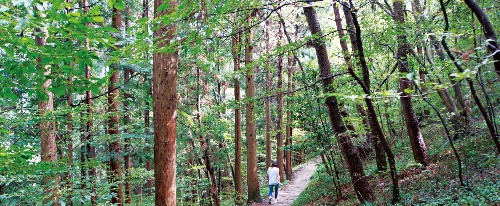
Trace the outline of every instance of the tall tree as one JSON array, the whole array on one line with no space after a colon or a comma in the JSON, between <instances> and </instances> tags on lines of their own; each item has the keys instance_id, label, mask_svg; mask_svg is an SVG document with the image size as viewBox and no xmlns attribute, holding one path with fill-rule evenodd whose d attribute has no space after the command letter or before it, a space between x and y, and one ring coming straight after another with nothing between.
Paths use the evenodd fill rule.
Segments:
<instances>
[{"instance_id":1,"label":"tall tree","mask_svg":"<svg viewBox=\"0 0 500 206\"><path fill-rule=\"evenodd\" d=\"M271 98L266 98L265 101L265 117L266 123L265 127L266 139L266 168L270 167L272 162L271 143L271 114L270 110L271 104ZM270 25L270 21L268 19L265 23L265 31L266 39L265 37L266 51L268 55L271 49L269 29ZM269 93L271 89L272 82L270 68L266 66L266 94L270 94ZM269 58L267 62L269 66Z\"/></svg>"},{"instance_id":2,"label":"tall tree","mask_svg":"<svg viewBox=\"0 0 500 206\"><path fill-rule=\"evenodd\" d=\"M352 184L353 184L355 192L360 202L376 200L370 185L364 172L362 163L357 149L353 144L347 132L345 124L343 123L336 97L332 96L328 96L325 101L330 119L330 123L336 135L339 144L345 157L346 157ZM312 43L316 51L316 55L318 60L318 64L320 69L320 78L322 79L323 89L324 93L333 93L334 91L332 84L331 66L329 62L326 46L324 41L319 23L316 16L316 12L311 5L307 5L303 10L312 35L316 38Z\"/></svg>"},{"instance_id":3,"label":"tall tree","mask_svg":"<svg viewBox=\"0 0 500 206\"><path fill-rule=\"evenodd\" d=\"M276 136L277 146L276 150L277 156L277 163L279 170L280 182L283 182L285 179L284 156L284 147L283 149L284 144L283 140L284 134L283 126L284 118L284 113L283 109L284 105L283 96L283 56L279 54L277 61L278 78L277 89L278 92L276 101L278 102L277 110L278 114L278 119L276 127ZM282 33L281 28L278 32L278 42L277 47L281 46L282 37Z\"/></svg>"},{"instance_id":4,"label":"tall tree","mask_svg":"<svg viewBox=\"0 0 500 206\"><path fill-rule=\"evenodd\" d=\"M292 125L291 116L292 114L290 108L286 113L286 128L285 147L290 147L292 144L292 130L291 123ZM286 178L287 180L291 180L292 174L292 151L291 149L287 149L286 151L285 149L285 170ZM287 75L288 79L287 86L288 93L290 94L292 93L292 89L293 65L293 58L291 54L288 58L287 64L288 70ZM291 108L290 104L291 104L287 99L287 106Z\"/></svg>"},{"instance_id":5,"label":"tall tree","mask_svg":"<svg viewBox=\"0 0 500 206\"><path fill-rule=\"evenodd\" d=\"M124 157L125 175L125 193L126 197L125 202L129 204L132 203L132 189L131 176L132 162L130 154L132 153L130 145L130 139L126 137L125 141L124 152L126 153ZM129 126L130 128L131 118L129 113L130 109L130 104L128 99L132 97L130 93L124 92L124 99L123 103L124 109L124 125L126 128L125 132L128 133L130 132ZM126 86L129 82L133 73L132 69L124 69L124 80ZM127 10L128 12L128 7Z\"/></svg>"},{"instance_id":6,"label":"tall tree","mask_svg":"<svg viewBox=\"0 0 500 206\"><path fill-rule=\"evenodd\" d=\"M96 158L96 149L92 144L88 143L93 140L93 114L93 104L92 91L90 90L85 91L86 107L87 105L86 117L85 134L82 134L81 160L82 166L85 160L94 159ZM96 185L97 168L91 164L88 164L89 176L91 184L91 203L93 206L97 205L98 196L96 190ZM84 65L85 73L85 78L90 81L91 77L92 78L90 65L86 64ZM88 0L83 0L84 12L88 14L90 7ZM85 48L90 52L90 41L87 37L85 40ZM84 165L82 168L82 175L86 175L87 169L84 169ZM90 26L90 22L85 25Z\"/></svg>"},{"instance_id":7,"label":"tall tree","mask_svg":"<svg viewBox=\"0 0 500 206\"><path fill-rule=\"evenodd\" d=\"M412 86L411 80L403 77L399 81L401 92L400 100L405 118L408 135L409 136L414 158L416 162L426 166L429 164L429 158L427 152L427 148L420 130L419 120L417 118L414 110L410 91ZM402 33L398 35L398 48L396 57L398 62L398 68L400 73L409 73L410 71L408 66L407 57L409 52L409 48L403 26L405 22L404 16L403 1L398 0L393 2L394 12L394 18L398 26L397 29Z\"/></svg>"},{"instance_id":8,"label":"tall tree","mask_svg":"<svg viewBox=\"0 0 500 206\"><path fill-rule=\"evenodd\" d=\"M144 119L145 135L148 136L151 134L150 127L150 103L151 102L147 101L145 102L146 106L144 112ZM143 12L142 14L142 18L149 18L149 0L143 0L142 5ZM148 179L146 182L146 192L147 196L151 196L152 194L153 183L153 179ZM147 75L144 75L144 81L146 82L147 88L147 96L152 95L152 87L150 79L147 78ZM146 170L151 172L152 168L152 162L148 157L146 160ZM150 146L146 147L146 152L149 154L151 151L151 150ZM146 57L149 58L149 54L146 50Z\"/></svg>"},{"instance_id":9,"label":"tall tree","mask_svg":"<svg viewBox=\"0 0 500 206\"><path fill-rule=\"evenodd\" d=\"M65 139L66 139L67 147L67 156L68 160L69 172L67 173L65 178L67 182L68 193L66 201L69 206L73 206L72 196L73 198L73 186L72 173L74 168L73 155L74 150L73 143L72 135L73 133L73 112L70 110L67 114L66 120L67 122L67 133ZM73 104L73 95L70 91L67 96L68 98L67 105L70 106ZM73 78L71 73L68 79L68 84L71 86L73 83Z\"/></svg>"},{"instance_id":10,"label":"tall tree","mask_svg":"<svg viewBox=\"0 0 500 206\"><path fill-rule=\"evenodd\" d=\"M254 108L255 104L253 99L255 95L255 81L254 77L255 73L255 69L253 65L253 33L251 29L247 29L249 30L245 33L246 38L245 41L245 56L246 78L246 128L247 150L247 176L248 192L248 196L247 200L250 202L261 202L262 200L260 194L257 161L257 153L256 130L256 124L255 119ZM247 25L251 25L255 14L254 10L248 17L247 21Z\"/></svg>"},{"instance_id":11,"label":"tall tree","mask_svg":"<svg viewBox=\"0 0 500 206\"><path fill-rule=\"evenodd\" d=\"M234 109L235 115L235 123L234 127L235 133L235 155L234 178L235 191L240 194L237 194L238 199L243 194L242 177L242 157L241 159L242 151L242 141L241 143L242 134L241 111L239 102L241 101L240 94L240 86L238 78L236 76L238 74L240 66L240 35L237 31L232 37L232 46L233 64L235 76L233 79L234 83L234 91L235 101L237 104L235 110ZM236 14L234 14L235 21L237 18Z\"/></svg>"},{"instance_id":12,"label":"tall tree","mask_svg":"<svg viewBox=\"0 0 500 206\"><path fill-rule=\"evenodd\" d=\"M348 9L346 5L343 10L344 12L347 28L353 32L349 32L349 37L351 41L352 50L356 58L358 58L357 65L362 68L362 72L363 80L356 83L363 88L363 92L368 95L371 95L369 75L364 54L363 46L362 46L360 30L355 24L353 16L351 12L353 8L349 8ZM343 56L347 66L348 71L354 79L360 80L355 73L351 60L351 56L348 49L347 44L344 39L345 39L345 34L340 17L340 13L338 8L336 4L334 4L334 13L336 24L337 30L339 34L340 44L343 52ZM377 119L377 123L373 124L374 127L370 126L369 122L367 122L370 127L367 137L374 134L375 138L373 142L378 170L383 171L387 169L387 165L386 156L384 152L382 152L381 137L375 134L384 134L382 133L375 133L374 130L381 130ZM366 98L365 102L370 101L366 104L373 106L371 99ZM347 5L346 2L342 4ZM383 135L382 138L386 138ZM369 120L369 117L366 119Z\"/></svg>"},{"instance_id":13,"label":"tall tree","mask_svg":"<svg viewBox=\"0 0 500 206\"><path fill-rule=\"evenodd\" d=\"M156 51L153 55L153 98L154 102L153 109L154 135L154 154L155 188L155 206L176 206L176 133L177 101L178 103L177 90L178 54L177 49L171 42L175 41L177 33L177 24L170 22L162 22L154 32L154 42L163 52ZM154 13L155 19L164 19L162 15L167 15L177 11L177 0L166 1L162 0L155 0L154 5ZM166 9L160 10L163 4L167 4ZM165 51L171 51L166 54Z\"/></svg>"},{"instance_id":14,"label":"tall tree","mask_svg":"<svg viewBox=\"0 0 500 206\"><path fill-rule=\"evenodd\" d=\"M50 118L54 109L54 98L53 93L48 90L52 83L52 81L49 76L51 75L51 70L43 65L43 57L39 56L37 60L38 69L40 70L43 75L42 84L39 86L42 91L42 96L38 96L38 113L42 120L39 124L39 128L41 139L41 160L45 162L53 162L57 161L56 129L54 122ZM51 175L44 177L44 183L47 185L54 185L52 186L47 186L46 191L49 195L49 198L45 200L47 202L54 201L53 205L57 205L58 188L54 186L58 181L56 176ZM46 43L46 28L42 27L35 28L35 39L36 45L40 51L42 51ZM44 11L36 10L38 17L42 18L46 15L42 12ZM39 51L39 54L44 53Z\"/></svg>"},{"instance_id":15,"label":"tall tree","mask_svg":"<svg viewBox=\"0 0 500 206\"><path fill-rule=\"evenodd\" d=\"M358 60L358 65L360 65L362 72L362 79L357 76L350 62L349 55L347 48L346 43L341 41L342 48L344 52L344 57L346 61L349 72L352 76L362 88L364 92L367 96L371 96L370 75L366 61L361 35L361 31L356 12L352 12L354 6L351 2L350 9L344 9L344 11L349 29L354 29L354 36L350 35L351 39L353 51ZM391 177L393 184L393 196L392 201L393 203L398 202L400 198L397 173L394 155L387 140L386 139L378 120L374 105L371 98L364 98L367 108L367 120L370 127L370 134L373 134L376 138L375 148L377 151L377 143L380 143L383 148L388 159L391 173ZM386 156L380 155L380 151L376 152L377 160L384 166L379 168L386 168L385 157ZM337 30L339 31L340 39L343 39L342 25L337 22ZM338 16L338 9L336 9L336 5L334 5L335 16Z\"/></svg>"},{"instance_id":16,"label":"tall tree","mask_svg":"<svg viewBox=\"0 0 500 206\"><path fill-rule=\"evenodd\" d=\"M116 139L109 141L110 159L109 163L110 165L111 173L110 177L111 181L115 185L111 187L111 194L113 192L112 203L120 205L124 204L121 179L122 171L122 159L120 156L121 151L119 137L119 121L120 121L118 112L119 106L118 93L119 73L116 63L112 69L112 73L109 84L108 89L108 134ZM121 11L114 6L112 21L113 27L119 30L121 29L122 21Z\"/></svg>"}]
</instances>

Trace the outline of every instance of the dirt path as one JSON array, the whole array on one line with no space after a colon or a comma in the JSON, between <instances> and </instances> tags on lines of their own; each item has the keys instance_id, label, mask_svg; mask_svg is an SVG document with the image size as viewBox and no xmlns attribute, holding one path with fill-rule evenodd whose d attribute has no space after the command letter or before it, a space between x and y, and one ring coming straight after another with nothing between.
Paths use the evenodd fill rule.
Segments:
<instances>
[{"instance_id":1,"label":"dirt path","mask_svg":"<svg viewBox=\"0 0 500 206\"><path fill-rule=\"evenodd\" d=\"M281 187L278 192L278 199L277 203L272 205L287 206L292 205L292 203L307 186L311 177L316 169L317 165L320 161L320 159L316 158L304 164L304 165L294 172L292 180L288 182L285 186ZM265 204L252 204L252 206L268 205L266 201ZM267 197L263 198L267 201Z\"/></svg>"}]
</instances>

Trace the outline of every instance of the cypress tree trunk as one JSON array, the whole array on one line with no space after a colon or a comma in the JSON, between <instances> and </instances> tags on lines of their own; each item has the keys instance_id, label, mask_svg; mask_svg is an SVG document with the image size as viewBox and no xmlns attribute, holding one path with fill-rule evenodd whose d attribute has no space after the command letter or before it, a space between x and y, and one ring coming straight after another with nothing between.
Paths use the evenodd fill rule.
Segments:
<instances>
[{"instance_id":1,"label":"cypress tree trunk","mask_svg":"<svg viewBox=\"0 0 500 206\"><path fill-rule=\"evenodd\" d=\"M150 135L150 104L148 100L144 103L146 104L146 108L144 111L145 135L148 136ZM142 6L143 10L142 17L144 18L148 18L149 16L149 0L143 0L143 4ZM153 183L153 179L148 179L146 183L146 195L151 197L152 193ZM151 81L147 80L147 75L144 75L144 80L147 81L148 88L147 92L148 95L152 95ZM152 168L152 161L148 158L146 161L146 170L151 172ZM149 146L145 149L148 154L151 152L151 148ZM147 50L146 53L146 57L148 57L149 56Z\"/></svg>"},{"instance_id":2,"label":"cypress tree trunk","mask_svg":"<svg viewBox=\"0 0 500 206\"><path fill-rule=\"evenodd\" d=\"M292 151L289 149L285 151L285 170L286 178L287 180L291 180L292 176ZM292 115L290 110L288 110L286 114L287 119L286 122L286 131L285 146L288 146L287 147L292 145L292 134L291 119L291 115ZM289 56L288 61L288 86L287 84L289 94L291 95L292 93L292 88L293 66L293 60L292 56ZM287 101L287 105L291 105L289 101Z\"/></svg>"},{"instance_id":3,"label":"cypress tree trunk","mask_svg":"<svg viewBox=\"0 0 500 206\"><path fill-rule=\"evenodd\" d=\"M65 178L67 183L68 194L66 200L66 204L70 206L74 205L73 204L72 198L73 194L72 173L74 168L73 155L74 150L73 145L72 137L73 129L73 114L70 110L67 114L67 132L68 132L65 138L67 142L67 156L68 160L69 172L67 173ZM67 103L70 107L73 103L73 97L72 93L68 93L68 101ZM68 85L73 85L73 80L72 75L71 73L68 79Z\"/></svg>"},{"instance_id":4,"label":"cypress tree trunk","mask_svg":"<svg viewBox=\"0 0 500 206\"><path fill-rule=\"evenodd\" d=\"M266 168L270 167L272 162L271 143L271 136L270 132L271 128L271 119L270 104L271 98L266 98L265 103L265 113L266 125L265 129L266 135ZM266 51L268 55L271 49L269 31L269 21L266 21L265 24L265 32L266 37L265 39L266 47ZM270 71L270 68L266 68L266 94L269 94L270 92L271 87L272 83ZM269 65L269 60L267 60L267 65Z\"/></svg>"},{"instance_id":5,"label":"cypress tree trunk","mask_svg":"<svg viewBox=\"0 0 500 206\"><path fill-rule=\"evenodd\" d=\"M177 107L178 100L177 91L177 84L178 58L177 48L171 53L153 53L153 98L154 102L153 109L154 137L154 154L155 188L155 206L176 206L176 129ZM161 25L154 33L155 44L161 48L174 46L170 42L176 40L177 27L175 23L168 25ZM173 0L169 0L170 6L164 10L160 11L158 9L165 2L162 0L155 0L154 4L155 18L160 18L160 17L177 11L177 1Z\"/></svg>"},{"instance_id":6,"label":"cypress tree trunk","mask_svg":"<svg viewBox=\"0 0 500 206\"><path fill-rule=\"evenodd\" d=\"M125 150L126 154L124 157L125 175L125 194L126 196L125 203L132 203L132 189L131 176L130 171L132 167L132 163L130 153L132 152L130 149L130 139L126 138L125 141L124 152ZM130 131L128 128L130 123L131 121L130 116L128 113L130 109L128 98L132 96L124 91L124 103L123 101L124 109L124 124L127 128L124 132L129 133ZM129 81L133 72L131 69L126 69L124 72L124 77L125 85L128 85Z\"/></svg>"},{"instance_id":7,"label":"cypress tree trunk","mask_svg":"<svg viewBox=\"0 0 500 206\"><path fill-rule=\"evenodd\" d=\"M283 148L284 144L283 139L284 135L283 124L284 117L283 106L284 104L282 90L283 92L283 57L280 55L277 60L278 77L277 90L278 92L276 102L277 100L278 105L277 107L278 119L276 127L276 132L277 149L276 147L277 161L279 172L280 182L284 182L285 178L284 152ZM278 42L277 47L279 48L281 45L282 37L282 33L280 28L278 31Z\"/></svg>"},{"instance_id":8,"label":"cypress tree trunk","mask_svg":"<svg viewBox=\"0 0 500 206\"><path fill-rule=\"evenodd\" d=\"M242 176L242 145L241 141L242 137L241 108L240 110L239 104L241 100L240 95L240 86L239 81L237 77L233 78L234 84L234 88L235 102L238 104L235 109L235 154L234 179L235 189L237 193L237 200L240 200L241 195L243 195ZM240 65L240 35L235 33L232 37L232 48L233 62L234 72L238 73ZM234 14L235 21L237 18L236 14ZM240 203L240 201L237 202Z\"/></svg>"},{"instance_id":9,"label":"cypress tree trunk","mask_svg":"<svg viewBox=\"0 0 500 206\"><path fill-rule=\"evenodd\" d=\"M85 134L82 135L82 142L83 144L81 148L81 161L82 165L87 160L91 159L95 159L96 155L96 151L94 146L88 143L93 140L93 131L92 133L93 125L93 117L92 119L93 107L92 93L89 89L85 92L86 98L87 113L86 116L87 120L86 125ZM97 168L89 166L89 170L88 177L90 178L91 186L91 203L93 206L97 205L98 196L96 190L96 182ZM85 72L85 78L90 81L91 78L91 70L88 64L84 64ZM83 0L84 10L86 14L89 10L89 0ZM85 46L87 50L90 50L90 43L88 37L85 40ZM82 167L82 175L87 176L87 170ZM87 23L87 27L91 24Z\"/></svg>"},{"instance_id":10,"label":"cypress tree trunk","mask_svg":"<svg viewBox=\"0 0 500 206\"><path fill-rule=\"evenodd\" d=\"M260 193L257 165L257 151L256 132L256 128L255 115L253 109L255 105L254 104L253 99L255 95L255 85L254 74L255 68L251 67L253 60L253 34L250 28L246 34L245 66L250 67L247 68L246 77L246 99L247 97L246 106L246 127L247 149L247 173L248 195L248 202L261 202L262 200ZM248 16L248 25L252 25L252 19L255 14L253 13Z\"/></svg>"},{"instance_id":11,"label":"cypress tree trunk","mask_svg":"<svg viewBox=\"0 0 500 206\"><path fill-rule=\"evenodd\" d=\"M53 120L50 120L51 113L54 111L54 102L53 93L48 90L52 82L49 76L51 74L51 70L43 66L42 61L42 57L37 58L38 69L42 70L42 78L44 79L42 85L37 85L43 92L44 97L38 97L38 113L42 120L39 123L39 128L41 140L41 161L48 162L53 162L57 161L56 129ZM43 202L47 203L53 201L55 202L51 205L58 205L57 200L59 195L57 187L58 181L58 176L44 176L45 192L51 196ZM46 43L46 33L45 28L35 28L35 32L38 33L35 37L35 41L38 48L41 50ZM37 17L43 18L43 14L36 13Z\"/></svg>"},{"instance_id":12,"label":"cypress tree trunk","mask_svg":"<svg viewBox=\"0 0 500 206\"><path fill-rule=\"evenodd\" d=\"M116 139L109 142L110 158L109 162L111 171L110 178L112 183L116 184L116 186L111 187L111 193L114 193L114 195L111 202L114 204L123 205L124 202L123 197L121 178L122 172L122 158L120 158L121 149L119 139L119 116L118 111L119 107L118 94L117 84L119 83L119 72L115 64L112 69L112 74L110 78L110 82L108 88L108 134ZM113 17L112 19L113 27L119 30L121 29L121 11L113 7Z\"/></svg>"}]
</instances>

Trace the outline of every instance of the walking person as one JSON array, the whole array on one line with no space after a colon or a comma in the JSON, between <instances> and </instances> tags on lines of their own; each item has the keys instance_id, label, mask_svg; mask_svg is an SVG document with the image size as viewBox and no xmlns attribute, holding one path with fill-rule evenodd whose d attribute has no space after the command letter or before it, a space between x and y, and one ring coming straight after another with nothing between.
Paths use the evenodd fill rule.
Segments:
<instances>
[{"instance_id":1,"label":"walking person","mask_svg":"<svg viewBox=\"0 0 500 206\"><path fill-rule=\"evenodd\" d=\"M275 161L273 161L271 167L268 168L267 173L267 177L269 184L269 188L268 201L269 205L273 200L272 195L274 189L274 201L272 202L276 203L278 195L278 190L280 182L279 172L279 168L277 166L277 162Z\"/></svg>"}]
</instances>

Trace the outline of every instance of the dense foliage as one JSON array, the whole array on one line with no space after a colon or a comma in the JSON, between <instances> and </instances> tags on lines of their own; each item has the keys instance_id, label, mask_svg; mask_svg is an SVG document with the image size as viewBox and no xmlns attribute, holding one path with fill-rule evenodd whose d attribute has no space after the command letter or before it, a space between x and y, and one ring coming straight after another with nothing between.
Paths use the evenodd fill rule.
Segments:
<instances>
[{"instance_id":1,"label":"dense foliage","mask_svg":"<svg viewBox=\"0 0 500 206\"><path fill-rule=\"evenodd\" d=\"M494 59L500 48L492 46L497 40L484 30L483 24L464 2L454 0L402 1L405 21L398 23L392 2L378 0L336 1L306 1L204 0L178 1L177 11L155 17L158 13L173 8L167 1L154 11L153 0L81 0L0 0L0 151L0 205L110 205L118 195L112 191L123 184L125 204L154 205L154 181L153 74L153 55L178 53L177 132L176 163L177 205L205 205L218 204L227 205L244 204L246 196L235 191L236 108L245 114L245 105L254 105L253 116L257 125L257 165L261 189L265 189L266 149L272 148L272 159L278 158L278 151L291 151L293 165L302 163L310 158L321 158L323 163L306 192L295 204L343 202L347 204L360 203L351 184L346 154L338 138L345 134L359 152L366 175L376 194L375 204L389 204L391 183L387 165L382 168L376 159L374 139L367 115L366 98L372 100L379 123L394 155L401 189L401 204L499 204L498 155L500 151L494 144L499 139L500 75ZM414 160L401 98L406 94L412 95L414 112L427 147L430 160L428 166ZM479 8L488 16L494 30L500 34L500 1L478 1ZM340 133L331 126L331 112L324 101L335 96L347 131ZM315 45L324 41L331 67L331 77L321 77ZM312 34L301 8L313 6L324 35ZM168 46L159 47L163 39L152 36L160 27L177 25L176 39L168 39ZM368 71L363 71L359 56L348 36L356 33L360 34ZM246 98L244 93L251 69L255 69L255 98ZM333 5L339 6L346 36L341 37L335 23ZM46 161L43 146L57 145L56 161ZM110 109L109 95L116 90L120 109L115 113ZM123 171L115 182L110 163L118 159ZM112 116L119 115L118 134L109 134ZM369 95L355 77L369 76ZM402 58L399 52L403 35L408 45L408 55ZM241 83L242 99L235 101L234 81ZM347 16L356 15L359 31L345 21ZM116 88L109 88L113 72L121 74ZM52 132L56 142L46 143L42 136L49 133L45 124ZM323 90L321 81L332 78L332 90ZM245 63L245 52L254 48L253 61ZM123 24L118 29L112 26L119 13ZM247 157L244 125L242 161ZM339 39L348 42L349 51L342 50ZM234 71L234 58L241 60L239 71ZM407 71L397 70L402 61L407 62ZM409 88L401 88L401 81L411 82ZM120 152L113 151L114 143L120 143ZM251 30L254 42L246 44ZM243 177L249 169L242 163ZM270 112L266 113L266 102L270 102ZM270 127L266 128L266 116L270 118ZM281 96L284 102L283 110L279 107ZM39 106L53 101L52 107ZM243 178L244 192L249 183ZM346 54L352 58L350 63L345 60Z\"/></svg>"}]
</instances>

